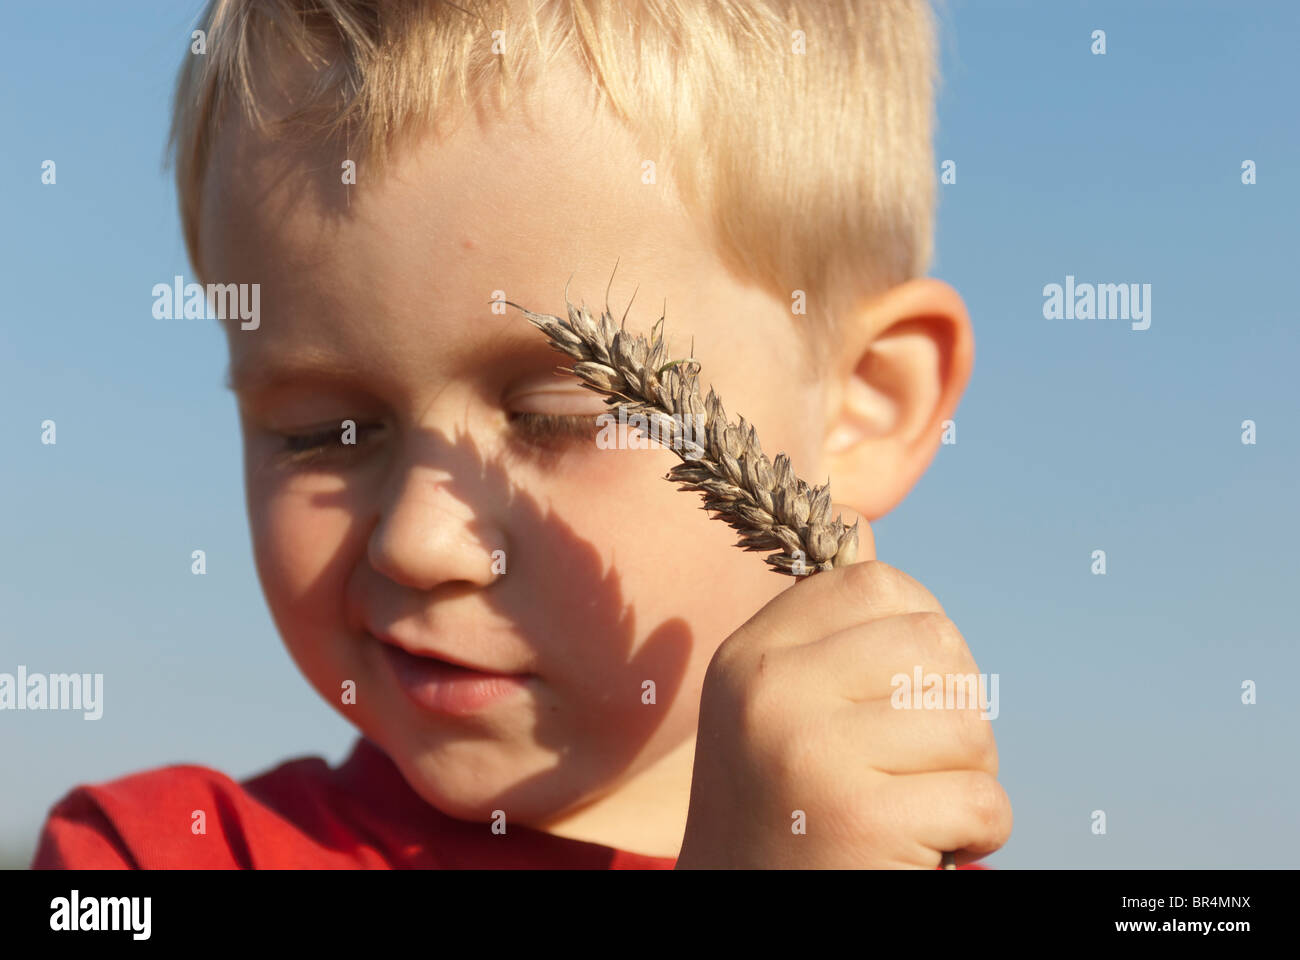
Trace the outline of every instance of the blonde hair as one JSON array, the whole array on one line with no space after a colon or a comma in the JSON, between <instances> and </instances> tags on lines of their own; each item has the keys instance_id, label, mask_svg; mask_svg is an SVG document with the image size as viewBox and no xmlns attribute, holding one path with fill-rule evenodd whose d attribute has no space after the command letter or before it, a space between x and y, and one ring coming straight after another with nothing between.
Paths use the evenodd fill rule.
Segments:
<instances>
[{"instance_id":1,"label":"blonde hair","mask_svg":"<svg viewBox=\"0 0 1300 960\"><path fill-rule=\"evenodd\" d=\"M173 152L185 241L192 264L202 274L197 219L207 160L227 104L239 104L247 121L264 130L265 117L254 76L269 57L287 54L316 69L278 129L324 140L346 138L352 157L366 157L375 171L402 136L479 102L480 92L491 89L501 110L513 90L562 52L578 59L621 120L645 143L660 145L686 210L709 231L726 268L786 303L804 290L810 319L828 330L847 309L927 270L931 252L934 191L932 136L935 74L933 16L923 0L538 0L210 0L197 26L206 32L206 54L187 54L178 79L169 148ZM505 53L494 53L495 30L505 31Z\"/></svg>"}]
</instances>

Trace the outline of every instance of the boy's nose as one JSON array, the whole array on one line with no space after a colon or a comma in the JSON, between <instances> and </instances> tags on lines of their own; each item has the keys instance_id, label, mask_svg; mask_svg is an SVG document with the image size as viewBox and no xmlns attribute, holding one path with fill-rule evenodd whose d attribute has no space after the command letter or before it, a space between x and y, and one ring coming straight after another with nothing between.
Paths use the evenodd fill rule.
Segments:
<instances>
[{"instance_id":1,"label":"boy's nose","mask_svg":"<svg viewBox=\"0 0 1300 960\"><path fill-rule=\"evenodd\" d=\"M459 581L487 587L495 580L493 551L506 549L504 533L494 524L486 520L450 490L451 480L445 472L427 467L414 467L403 472L395 491L388 499L369 540L368 557L373 569L395 582L419 590L431 590L443 583Z\"/></svg>"}]
</instances>

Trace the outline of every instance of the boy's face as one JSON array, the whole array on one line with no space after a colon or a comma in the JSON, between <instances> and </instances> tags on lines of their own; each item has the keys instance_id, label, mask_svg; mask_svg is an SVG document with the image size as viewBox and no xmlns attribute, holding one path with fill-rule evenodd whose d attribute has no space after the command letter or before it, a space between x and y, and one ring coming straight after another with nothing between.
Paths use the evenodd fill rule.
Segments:
<instances>
[{"instance_id":1,"label":"boy's face","mask_svg":"<svg viewBox=\"0 0 1300 960\"><path fill-rule=\"evenodd\" d=\"M602 399L552 371L564 360L515 308L495 314L488 301L499 295L539 312L564 314L563 287L598 314L617 261L609 302L616 319L639 286L626 326L644 333L664 309L672 357L693 353L733 419L740 413L757 425L769 456L786 450L802 477L822 478L823 398L819 385L801 382L803 347L788 305L733 280L675 201L665 158L642 155L630 133L593 107L584 82L569 74L536 89L533 126L516 110L507 121L467 121L445 142L424 139L404 145L382 178L358 162L355 185L342 184L342 150L268 144L231 125L215 147L204 188L200 246L210 282L260 282L261 324L253 331L226 324L243 433L247 500L257 568L275 622L293 658L318 692L388 753L417 792L451 817L480 821L503 809L509 821L651 854L675 856L686 812L701 682L716 645L790 582L734 546L735 534L662 477L679 459L668 450L599 450L593 435L535 438L519 414L598 415ZM379 637L488 671L527 674L521 689L461 714L421 706L403 691L389 648ZM298 464L284 458L285 435L327 434L322 458ZM339 444L344 419L356 422L356 445ZM643 183L645 160L658 161L657 183ZM355 682L355 703L343 703L346 681ZM506 573L492 569L497 550L504 552Z\"/></svg>"}]
</instances>

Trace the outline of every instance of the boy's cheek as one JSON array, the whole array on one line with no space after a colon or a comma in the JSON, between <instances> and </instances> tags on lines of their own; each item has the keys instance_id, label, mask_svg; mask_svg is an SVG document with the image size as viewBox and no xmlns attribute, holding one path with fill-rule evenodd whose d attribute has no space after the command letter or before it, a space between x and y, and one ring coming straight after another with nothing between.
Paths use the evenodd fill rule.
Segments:
<instances>
[{"instance_id":1,"label":"boy's cheek","mask_svg":"<svg viewBox=\"0 0 1300 960\"><path fill-rule=\"evenodd\" d=\"M720 641L790 583L763 564L761 554L745 554L734 545L739 534L701 510L703 499L698 493L684 492L663 477L680 459L668 450L607 450L586 458L594 479L590 486L566 485L552 497L552 506L572 521L578 542L588 545L583 553L566 553L552 541L531 560L548 563L555 579L547 596L568 599L567 608L597 610L596 598L613 591L620 620L633 613L637 630L642 636L675 617L691 625L696 657L707 661ZM546 530L511 529L528 540L533 533L545 545Z\"/></svg>"},{"instance_id":2,"label":"boy's cheek","mask_svg":"<svg viewBox=\"0 0 1300 960\"><path fill-rule=\"evenodd\" d=\"M250 529L256 569L266 600L283 640L290 649L311 642L311 638L336 637L342 642L346 630L345 587L348 574L348 536L354 525L349 511L333 499L334 507L322 506L340 493L307 484L287 485L251 482L248 488Z\"/></svg>"},{"instance_id":3,"label":"boy's cheek","mask_svg":"<svg viewBox=\"0 0 1300 960\"><path fill-rule=\"evenodd\" d=\"M274 492L253 491L249 507L252 540L260 567L264 566L276 596L294 603L310 600L313 584L322 590L330 576L331 560L336 560L352 523L348 514L337 509L325 509L312 501L326 491L280 491Z\"/></svg>"}]
</instances>

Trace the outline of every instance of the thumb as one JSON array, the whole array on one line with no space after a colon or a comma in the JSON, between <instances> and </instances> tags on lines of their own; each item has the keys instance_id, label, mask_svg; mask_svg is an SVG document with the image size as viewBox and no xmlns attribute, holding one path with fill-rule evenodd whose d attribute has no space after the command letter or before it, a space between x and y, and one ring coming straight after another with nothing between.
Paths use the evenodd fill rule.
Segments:
<instances>
[{"instance_id":1,"label":"thumb","mask_svg":"<svg viewBox=\"0 0 1300 960\"><path fill-rule=\"evenodd\" d=\"M874 535L868 520L855 509L844 504L833 502L831 512L832 519L838 515L840 520L846 525L852 527L856 520L858 524L858 544L856 562L876 560L876 553Z\"/></svg>"}]
</instances>

